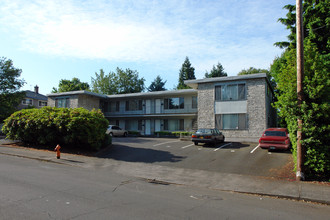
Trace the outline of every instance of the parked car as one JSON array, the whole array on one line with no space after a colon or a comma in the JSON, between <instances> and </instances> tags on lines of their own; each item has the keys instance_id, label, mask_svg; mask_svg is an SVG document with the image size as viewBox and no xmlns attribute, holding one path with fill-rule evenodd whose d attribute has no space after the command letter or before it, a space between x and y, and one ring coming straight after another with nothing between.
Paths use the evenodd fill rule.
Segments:
<instances>
[{"instance_id":1,"label":"parked car","mask_svg":"<svg viewBox=\"0 0 330 220\"><path fill-rule=\"evenodd\" d=\"M123 129L118 126L114 125L109 125L107 131L105 132L111 136L122 136L126 137L128 135L128 131Z\"/></svg>"},{"instance_id":2,"label":"parked car","mask_svg":"<svg viewBox=\"0 0 330 220\"><path fill-rule=\"evenodd\" d=\"M290 147L291 143L290 141L289 134L286 128L269 128L267 129L266 129L259 140L259 146L263 149L273 150L278 149L286 150Z\"/></svg>"},{"instance_id":3,"label":"parked car","mask_svg":"<svg viewBox=\"0 0 330 220\"><path fill-rule=\"evenodd\" d=\"M196 133L192 135L192 140L196 146L199 143L206 143L215 144L219 142L224 142L225 138L223 134L216 128L212 129L204 128L200 128L202 129L198 129Z\"/></svg>"}]
</instances>

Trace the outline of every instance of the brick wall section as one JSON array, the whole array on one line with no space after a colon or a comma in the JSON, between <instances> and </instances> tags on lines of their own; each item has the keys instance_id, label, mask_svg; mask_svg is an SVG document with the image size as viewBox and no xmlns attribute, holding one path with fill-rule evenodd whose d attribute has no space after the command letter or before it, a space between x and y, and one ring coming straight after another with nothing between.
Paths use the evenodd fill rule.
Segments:
<instances>
[{"instance_id":1,"label":"brick wall section","mask_svg":"<svg viewBox=\"0 0 330 220\"><path fill-rule=\"evenodd\" d=\"M266 110L266 80L264 79L256 79L252 80L248 80L247 83L247 93L248 127L248 137L254 137L259 138L264 130L265 130L267 125Z\"/></svg>"},{"instance_id":2,"label":"brick wall section","mask_svg":"<svg viewBox=\"0 0 330 220\"><path fill-rule=\"evenodd\" d=\"M76 102L77 100L77 107L82 107L89 110L90 110L94 109L92 108L99 109L100 105L100 99L98 98L87 95L79 95L79 99L75 99L74 101ZM71 104L71 99L70 102Z\"/></svg>"},{"instance_id":3,"label":"brick wall section","mask_svg":"<svg viewBox=\"0 0 330 220\"><path fill-rule=\"evenodd\" d=\"M73 95L71 96L70 97L70 108L77 108L82 107L88 110L92 110L94 108L99 110L100 100L101 99L87 95ZM53 107L55 107L55 98L48 97L48 106Z\"/></svg>"},{"instance_id":4,"label":"brick wall section","mask_svg":"<svg viewBox=\"0 0 330 220\"><path fill-rule=\"evenodd\" d=\"M199 84L198 87L198 128L210 128L215 127L214 105L214 95L215 97L214 90L214 84L212 83L207 83L203 84Z\"/></svg>"}]
</instances>

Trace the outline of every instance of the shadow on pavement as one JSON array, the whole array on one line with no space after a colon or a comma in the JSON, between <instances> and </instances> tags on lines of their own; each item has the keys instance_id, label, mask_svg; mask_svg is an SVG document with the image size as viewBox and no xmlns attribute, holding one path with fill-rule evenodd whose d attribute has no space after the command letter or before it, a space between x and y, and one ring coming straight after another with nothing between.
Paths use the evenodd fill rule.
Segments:
<instances>
[{"instance_id":1,"label":"shadow on pavement","mask_svg":"<svg viewBox=\"0 0 330 220\"><path fill-rule=\"evenodd\" d=\"M224 143L213 145L215 144L210 144L206 143L202 146L208 148L220 148L218 147L224 146L224 147L224 149L238 149L252 146L249 144L245 144L238 142L224 142ZM224 145L226 145L225 147Z\"/></svg>"},{"instance_id":2,"label":"shadow on pavement","mask_svg":"<svg viewBox=\"0 0 330 220\"><path fill-rule=\"evenodd\" d=\"M95 156L101 158L107 158L121 161L132 162L154 163L157 162L178 162L186 158L187 157L176 156L170 153L170 152L158 150L143 148L136 148L123 145L116 144L112 146L111 146L96 154Z\"/></svg>"}]
</instances>

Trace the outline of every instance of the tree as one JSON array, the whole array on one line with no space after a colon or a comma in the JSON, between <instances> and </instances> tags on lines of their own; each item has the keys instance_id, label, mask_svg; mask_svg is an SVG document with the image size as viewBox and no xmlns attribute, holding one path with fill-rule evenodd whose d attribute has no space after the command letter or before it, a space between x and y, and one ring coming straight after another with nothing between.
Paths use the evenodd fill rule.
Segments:
<instances>
[{"instance_id":1,"label":"tree","mask_svg":"<svg viewBox=\"0 0 330 220\"><path fill-rule=\"evenodd\" d=\"M0 116L0 123L9 116L16 111L16 108L20 102L24 98L25 92L19 92L19 90L25 83L24 79L19 79L21 74L22 70L14 67L12 60L2 57L0 60Z\"/></svg>"},{"instance_id":2,"label":"tree","mask_svg":"<svg viewBox=\"0 0 330 220\"><path fill-rule=\"evenodd\" d=\"M52 93L56 93L72 91L86 90L89 91L89 84L84 82L81 82L78 78L74 78L71 80L66 80L64 79L60 80L59 84L59 88L57 90L54 86L52 92Z\"/></svg>"},{"instance_id":3,"label":"tree","mask_svg":"<svg viewBox=\"0 0 330 220\"><path fill-rule=\"evenodd\" d=\"M211 73L206 72L205 74L205 78L221 77L224 77L228 75L226 74L228 73L224 72L224 69L222 65L218 62L218 63L215 68L214 64L213 67L210 72Z\"/></svg>"},{"instance_id":4,"label":"tree","mask_svg":"<svg viewBox=\"0 0 330 220\"><path fill-rule=\"evenodd\" d=\"M162 78L158 75L153 82L152 82L148 88L149 93L150 92L155 91L164 91L167 89L163 86L165 86L165 83L168 81L163 82Z\"/></svg>"},{"instance_id":5,"label":"tree","mask_svg":"<svg viewBox=\"0 0 330 220\"><path fill-rule=\"evenodd\" d=\"M144 91L144 84L145 78L139 78L138 73L135 69L135 71L129 69L123 70L117 67L116 72L110 72L107 76L101 68L100 74L95 73L96 77L94 79L92 76L92 91L97 93L109 95L114 94L118 94L135 93Z\"/></svg>"},{"instance_id":6,"label":"tree","mask_svg":"<svg viewBox=\"0 0 330 220\"><path fill-rule=\"evenodd\" d=\"M303 4L303 18L304 38L310 40L310 42L315 44L320 54L329 54L330 46L329 42L330 36L330 4L328 0L305 0ZM295 5L285 5L284 8L288 10L287 17L285 18L280 18L279 21L286 26L290 33L288 36L288 41L274 43L281 48L296 48L296 22Z\"/></svg>"},{"instance_id":7,"label":"tree","mask_svg":"<svg viewBox=\"0 0 330 220\"><path fill-rule=\"evenodd\" d=\"M117 83L117 78L116 74L111 72L107 75L104 73L103 69L100 69L100 74L99 74L95 72L95 78L92 77L91 79L91 83L92 91L93 92L101 94L106 94L108 95L115 94L119 93L116 91L118 91L116 81Z\"/></svg>"},{"instance_id":8,"label":"tree","mask_svg":"<svg viewBox=\"0 0 330 220\"><path fill-rule=\"evenodd\" d=\"M319 178L329 180L330 176L330 147L328 141L330 138L330 122L329 118L330 100L329 96L330 92L330 79L329 38L329 16L330 6L328 1L304 0L303 24L305 30L304 49L304 76L303 83L304 101L299 108L297 104L296 57L295 10L295 6L289 5L283 7L289 10L286 18L281 18L280 21L292 31L288 37L289 42L279 42L274 45L286 48L285 52L281 56L276 58L271 66L271 74L277 83L276 92L277 101L275 103L279 115L285 122L289 130L293 148L293 156L296 158L297 131L298 127L297 123L298 115L303 122L302 132L304 137L302 144L305 150L305 175L310 178ZM328 38L325 41L324 37Z\"/></svg>"},{"instance_id":9,"label":"tree","mask_svg":"<svg viewBox=\"0 0 330 220\"><path fill-rule=\"evenodd\" d=\"M184 80L187 80L196 79L194 71L195 71L194 67L192 67L188 57L187 56L180 70L179 75L179 82L177 86L177 89L186 89L190 88L190 87L184 84Z\"/></svg>"},{"instance_id":10,"label":"tree","mask_svg":"<svg viewBox=\"0 0 330 220\"><path fill-rule=\"evenodd\" d=\"M250 69L244 69L240 71L237 75L245 75L254 74L261 73L265 73L269 74L270 73L269 70L263 69L259 69L252 67L248 68Z\"/></svg>"}]
</instances>

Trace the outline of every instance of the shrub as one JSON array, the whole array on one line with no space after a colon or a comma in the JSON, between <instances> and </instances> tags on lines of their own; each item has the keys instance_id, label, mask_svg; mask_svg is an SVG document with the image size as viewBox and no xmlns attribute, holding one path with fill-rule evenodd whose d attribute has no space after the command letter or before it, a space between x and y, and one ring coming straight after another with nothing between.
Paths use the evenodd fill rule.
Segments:
<instances>
[{"instance_id":1,"label":"shrub","mask_svg":"<svg viewBox=\"0 0 330 220\"><path fill-rule=\"evenodd\" d=\"M95 110L89 111L83 108L70 109L66 108L59 108L45 107L40 109L26 109L16 112L6 119L2 131L5 133L7 138L18 140L31 144L39 144L43 145L50 144L74 145L84 147L89 147L93 149L99 149L106 143L107 138L105 133L108 125L108 121L104 117L103 113L99 110Z\"/></svg>"}]
</instances>

